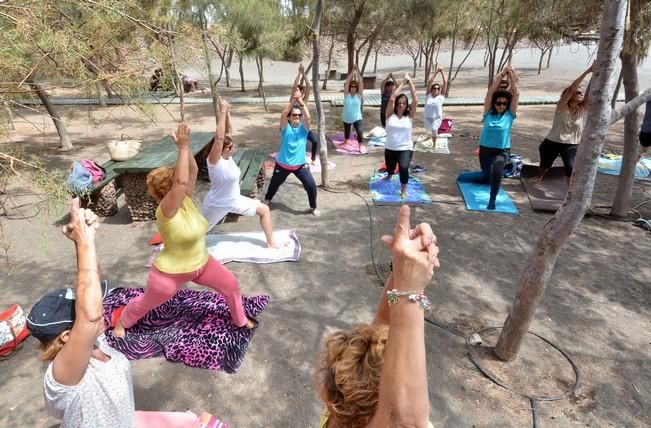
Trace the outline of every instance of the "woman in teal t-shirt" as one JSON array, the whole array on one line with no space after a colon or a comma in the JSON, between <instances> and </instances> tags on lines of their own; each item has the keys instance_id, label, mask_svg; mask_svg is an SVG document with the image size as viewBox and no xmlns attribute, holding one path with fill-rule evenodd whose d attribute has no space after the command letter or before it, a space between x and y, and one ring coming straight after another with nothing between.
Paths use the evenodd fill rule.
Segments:
<instances>
[{"instance_id":1,"label":"woman in teal t-shirt","mask_svg":"<svg viewBox=\"0 0 651 428\"><path fill-rule=\"evenodd\" d=\"M510 154L511 138L511 130L519 102L519 94L517 84L517 77L513 68L509 65L497 75L487 92L484 105L483 128L479 142L479 159L485 182L491 183L490 196L487 209L494 210L496 197L500 187L502 175ZM503 77L507 77L510 83L510 91L499 90L498 87Z\"/></svg>"},{"instance_id":2,"label":"woman in teal t-shirt","mask_svg":"<svg viewBox=\"0 0 651 428\"><path fill-rule=\"evenodd\" d=\"M363 79L356 64L354 68L348 76L344 84L344 101L342 113L342 119L344 126L344 145L350 145L351 126L354 126L359 147L359 151L362 155L368 153L368 149L364 143L362 128L362 114L363 92Z\"/></svg>"}]
</instances>

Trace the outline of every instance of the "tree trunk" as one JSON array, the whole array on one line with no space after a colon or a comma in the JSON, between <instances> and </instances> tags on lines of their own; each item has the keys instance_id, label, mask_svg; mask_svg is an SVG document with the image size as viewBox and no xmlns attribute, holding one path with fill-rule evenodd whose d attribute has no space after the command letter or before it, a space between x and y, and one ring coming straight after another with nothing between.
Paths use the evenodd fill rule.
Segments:
<instances>
[{"instance_id":1,"label":"tree trunk","mask_svg":"<svg viewBox=\"0 0 651 428\"><path fill-rule=\"evenodd\" d=\"M231 88L230 75L230 68L232 64L232 60L234 55L234 48L230 47L228 51L227 58L227 60L224 71L225 73L226 84L227 88Z\"/></svg>"},{"instance_id":2,"label":"tree trunk","mask_svg":"<svg viewBox=\"0 0 651 428\"><path fill-rule=\"evenodd\" d=\"M615 88L613 97L611 101L611 108L615 108L619 94L619 93L623 79L623 70L620 70L619 77Z\"/></svg>"},{"instance_id":3,"label":"tree trunk","mask_svg":"<svg viewBox=\"0 0 651 428\"><path fill-rule=\"evenodd\" d=\"M379 51L381 49L381 45L379 45L374 48L374 62L373 73L377 73L377 63Z\"/></svg>"},{"instance_id":4,"label":"tree trunk","mask_svg":"<svg viewBox=\"0 0 651 428\"><path fill-rule=\"evenodd\" d=\"M13 117L12 111L7 102L8 101L3 101L2 104L6 114L7 121L12 131L16 129Z\"/></svg>"},{"instance_id":5,"label":"tree trunk","mask_svg":"<svg viewBox=\"0 0 651 428\"><path fill-rule=\"evenodd\" d=\"M637 114L630 114L625 117L624 132L624 146L621 169L616 192L613 201L612 208L610 214L615 217L624 218L630 209L633 184L638 155L638 143L639 119ZM631 53L622 53L621 57L622 67L621 73L625 92L625 101L628 102L639 95L637 66L638 62L638 58L637 54Z\"/></svg>"},{"instance_id":6,"label":"tree trunk","mask_svg":"<svg viewBox=\"0 0 651 428\"><path fill-rule=\"evenodd\" d=\"M586 126L582 134L576 157L575 167L564 202L551 220L544 226L542 235L520 278L519 285L511 310L506 320L494 351L497 357L505 361L511 361L517 358L522 341L527 333L537 306L542 297L558 256L564 244L574 229L582 219L591 202L597 170L597 160L610 124L611 112L610 102L616 77L614 73L618 53L622 46L626 3L620 0L605 0L601 18L599 46L596 62L596 69L593 77L595 84L591 84Z\"/></svg>"},{"instance_id":7,"label":"tree trunk","mask_svg":"<svg viewBox=\"0 0 651 428\"><path fill-rule=\"evenodd\" d=\"M336 36L332 35L331 46L330 44L328 55L327 63L327 67L322 87L323 91L327 89L327 83L329 78L331 67L332 59L335 43L335 37Z\"/></svg>"},{"instance_id":8,"label":"tree trunk","mask_svg":"<svg viewBox=\"0 0 651 428\"><path fill-rule=\"evenodd\" d=\"M445 97L447 97L450 92L451 84L456 78L461 68L466 61L470 55L475 46L479 36L481 32L477 31L474 39L467 53L463 59L458 65L453 76L448 78L447 89ZM440 49L440 43L439 46ZM437 55L438 58L438 52Z\"/></svg>"},{"instance_id":9,"label":"tree trunk","mask_svg":"<svg viewBox=\"0 0 651 428\"><path fill-rule=\"evenodd\" d=\"M26 82L36 94L41 101L54 124L60 139L60 148L65 151L73 150L73 146L64 123L56 111L53 105L49 100L49 96L43 88L33 80L26 80Z\"/></svg>"},{"instance_id":10,"label":"tree trunk","mask_svg":"<svg viewBox=\"0 0 651 428\"><path fill-rule=\"evenodd\" d=\"M103 90L101 83L97 80L95 80L95 87L100 106L106 107L106 99L104 95Z\"/></svg>"},{"instance_id":11,"label":"tree trunk","mask_svg":"<svg viewBox=\"0 0 651 428\"><path fill-rule=\"evenodd\" d=\"M168 32L167 39L167 45L171 63L171 69L173 80L175 86L176 92L179 97L180 103L179 101L180 120L182 123L185 119L184 104L184 85L182 80L178 72L176 64L177 64L172 39Z\"/></svg>"},{"instance_id":12,"label":"tree trunk","mask_svg":"<svg viewBox=\"0 0 651 428\"><path fill-rule=\"evenodd\" d=\"M321 183L323 187L328 187L328 158L327 145L325 133L325 116L321 102L320 91L318 83L320 56L320 26L323 4L323 0L316 0L313 22L310 28L314 33L312 45L313 49L313 63L312 76L313 94L317 112L317 123L319 139L319 147L321 170ZM333 40L332 46L334 45L334 35ZM329 52L332 53L332 47Z\"/></svg>"},{"instance_id":13,"label":"tree trunk","mask_svg":"<svg viewBox=\"0 0 651 428\"><path fill-rule=\"evenodd\" d=\"M548 53L546 65L546 68L549 69L550 67L551 56L553 51L553 44Z\"/></svg>"},{"instance_id":14,"label":"tree trunk","mask_svg":"<svg viewBox=\"0 0 651 428\"><path fill-rule=\"evenodd\" d=\"M240 53L238 54L239 58L239 71L241 83L241 92L245 92L244 76L243 65L243 55Z\"/></svg>"},{"instance_id":15,"label":"tree trunk","mask_svg":"<svg viewBox=\"0 0 651 428\"><path fill-rule=\"evenodd\" d=\"M446 97L448 96L451 85L451 75L454 63L454 59L456 50L457 37L458 33L458 13L455 18L452 35L452 40L450 56L450 64L448 70L448 83L446 86L446 93L443 95Z\"/></svg>"},{"instance_id":16,"label":"tree trunk","mask_svg":"<svg viewBox=\"0 0 651 428\"><path fill-rule=\"evenodd\" d=\"M256 55L256 66L257 66L259 82L258 87L258 94L263 100L263 105L267 113L269 111L266 101L266 96L263 85L264 80L263 75L264 77L263 66L263 59L260 55Z\"/></svg>"},{"instance_id":17,"label":"tree trunk","mask_svg":"<svg viewBox=\"0 0 651 428\"><path fill-rule=\"evenodd\" d=\"M355 55L356 31L358 26L364 13L364 4L362 1L360 8L356 10L349 27L346 36L346 43L347 53L348 67L347 72L351 73L354 67L355 63Z\"/></svg>"},{"instance_id":18,"label":"tree trunk","mask_svg":"<svg viewBox=\"0 0 651 428\"><path fill-rule=\"evenodd\" d=\"M202 40L209 81L210 88L213 104L213 108L216 124L218 123L219 113L219 103L215 79L212 68L212 63L208 43L208 32L206 19L204 10L200 10L199 15L202 33Z\"/></svg>"}]
</instances>

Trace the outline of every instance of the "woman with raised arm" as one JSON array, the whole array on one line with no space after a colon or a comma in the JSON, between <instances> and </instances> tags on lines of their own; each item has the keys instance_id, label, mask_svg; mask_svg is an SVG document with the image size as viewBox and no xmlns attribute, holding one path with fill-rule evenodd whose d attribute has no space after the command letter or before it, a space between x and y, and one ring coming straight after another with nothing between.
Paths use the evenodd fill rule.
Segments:
<instances>
[{"instance_id":1,"label":"woman with raised arm","mask_svg":"<svg viewBox=\"0 0 651 428\"><path fill-rule=\"evenodd\" d=\"M389 73L381 83L381 98L380 119L382 127L385 128L386 126L386 107L392 94L395 87L395 79L392 73Z\"/></svg>"},{"instance_id":2,"label":"woman with raised arm","mask_svg":"<svg viewBox=\"0 0 651 428\"><path fill-rule=\"evenodd\" d=\"M310 89L310 83L302 63L299 66L298 73L295 79L290 97L290 102L296 89L300 91L303 103L307 105L309 101ZM311 158L310 165L316 165L316 157L319 151L319 139L310 128L306 139L311 142Z\"/></svg>"},{"instance_id":3,"label":"woman with raised arm","mask_svg":"<svg viewBox=\"0 0 651 428\"><path fill-rule=\"evenodd\" d=\"M393 272L381 294L375 317L371 324L360 324L347 331L337 331L324 339L324 349L317 362L316 376L318 392L326 407L319 428L353 427L429 427L429 404L424 333L424 310L430 310L430 304L424 292L439 264L436 238L428 224L422 223L411 230L408 206L401 206L393 236L383 236L382 240L392 251Z\"/></svg>"},{"instance_id":4,"label":"woman with raised arm","mask_svg":"<svg viewBox=\"0 0 651 428\"><path fill-rule=\"evenodd\" d=\"M164 247L154 260L149 273L145 292L128 303L126 307L118 309L117 320L113 334L118 337L123 337L126 329L132 326L148 312L171 299L184 283L191 281L206 286L223 295L229 308L232 321L238 327L254 328L257 323L247 318L245 314L238 282L235 276L208 253L205 240L205 236L208 230L208 223L205 217L199 212L191 198L196 182L198 167L189 147L190 131L186 122L179 124L176 132L172 133L172 138L178 148L178 158L175 168L167 167L158 168L150 172L147 177L148 193L160 203L156 211L156 222L164 243Z\"/></svg>"},{"instance_id":5,"label":"woman with raised arm","mask_svg":"<svg viewBox=\"0 0 651 428\"><path fill-rule=\"evenodd\" d=\"M274 240L271 216L269 207L258 200L241 195L240 188L240 169L233 159L234 147L230 117L230 104L219 97L220 113L215 138L210 152L207 159L208 170L211 186L204 199L201 212L208 221L208 230L210 230L217 224L229 213L233 213L248 216L259 216L261 227L265 235L268 247L273 248L279 248L279 244Z\"/></svg>"},{"instance_id":6,"label":"woman with raised arm","mask_svg":"<svg viewBox=\"0 0 651 428\"><path fill-rule=\"evenodd\" d=\"M552 127L547 136L539 146L540 163L538 176L533 180L542 181L545 175L551 168L556 158L560 155L563 162L566 181L568 185L572 174L576 153L580 140L588 105L588 97L580 90L580 86L585 77L593 71L593 64L566 88L563 91L555 109Z\"/></svg>"},{"instance_id":7,"label":"woman with raised arm","mask_svg":"<svg viewBox=\"0 0 651 428\"><path fill-rule=\"evenodd\" d=\"M418 100L415 87L409 75L406 73L403 80L394 91L387 105L386 111L387 121L386 128L385 157L385 162L387 173L386 179L390 180L395 170L396 165L398 165L401 188L400 194L403 199L407 197L407 186L409 178L409 168L413 155L413 142L412 135L413 119L417 110ZM408 84L410 89L411 97L411 103L410 106L406 95L401 93L404 84Z\"/></svg>"},{"instance_id":8,"label":"woman with raised arm","mask_svg":"<svg viewBox=\"0 0 651 428\"><path fill-rule=\"evenodd\" d=\"M317 207L317 186L306 162L305 151L308 133L311 126L311 116L303 101L299 90L295 89L291 100L280 114L280 127L281 145L267 192L265 196L265 203L269 205L279 188L290 174L294 174L301 182L307 194L311 213L315 216L320 216L320 212Z\"/></svg>"},{"instance_id":9,"label":"woman with raised arm","mask_svg":"<svg viewBox=\"0 0 651 428\"><path fill-rule=\"evenodd\" d=\"M344 126L344 145L350 145L351 126L355 128L356 136L359 146L360 153L364 154L368 153L368 149L364 143L362 127L363 82L363 79L356 64L353 69L344 82L344 101L342 113L342 119Z\"/></svg>"},{"instance_id":10,"label":"woman with raised arm","mask_svg":"<svg viewBox=\"0 0 651 428\"><path fill-rule=\"evenodd\" d=\"M487 210L495 210L496 198L500 188L502 175L510 154L512 125L516 117L519 101L519 94L517 82L517 76L511 65L507 65L496 77L487 92L484 105L483 127L479 142L479 159L484 181L490 184L490 198L487 206ZM509 80L510 91L498 90L500 83L505 76Z\"/></svg>"},{"instance_id":11,"label":"woman with raised arm","mask_svg":"<svg viewBox=\"0 0 651 428\"><path fill-rule=\"evenodd\" d=\"M430 78L427 85L427 93L425 98L424 113L424 123L425 131L431 134L434 146L436 145L438 134L438 130L441 125L443 114L442 109L447 89L447 80L443 68L439 67L435 73ZM442 85L435 81L435 77L440 74L442 78Z\"/></svg>"},{"instance_id":12,"label":"woman with raised arm","mask_svg":"<svg viewBox=\"0 0 651 428\"><path fill-rule=\"evenodd\" d=\"M134 411L134 394L129 364L126 357L108 345L105 336L103 301L108 292L108 283L101 280L101 272L95 245L95 231L99 224L97 217L91 210L80 208L78 198L72 202L70 223L63 227L63 233L75 243L77 258L77 273L75 289L70 288L55 290L46 294L35 304L27 318L27 325L31 334L41 342L41 358L49 363L44 379L44 396L46 408L49 414L60 420L62 428L81 427L108 428L129 427L143 428L154 427L216 428L225 426L206 412L200 417L191 412L166 412Z\"/></svg>"}]
</instances>

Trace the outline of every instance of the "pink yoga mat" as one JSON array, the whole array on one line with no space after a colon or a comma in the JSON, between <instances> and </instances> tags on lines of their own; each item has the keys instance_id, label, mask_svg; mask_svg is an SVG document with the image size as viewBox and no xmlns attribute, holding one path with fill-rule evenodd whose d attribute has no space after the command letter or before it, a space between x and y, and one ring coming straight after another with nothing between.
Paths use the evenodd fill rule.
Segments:
<instances>
[{"instance_id":1,"label":"pink yoga mat","mask_svg":"<svg viewBox=\"0 0 651 428\"><path fill-rule=\"evenodd\" d=\"M344 134L337 134L329 137L336 149L336 151L346 154L353 155L368 154L368 150L366 153L360 153L357 138L352 135L350 139L348 144L344 144Z\"/></svg>"}]
</instances>

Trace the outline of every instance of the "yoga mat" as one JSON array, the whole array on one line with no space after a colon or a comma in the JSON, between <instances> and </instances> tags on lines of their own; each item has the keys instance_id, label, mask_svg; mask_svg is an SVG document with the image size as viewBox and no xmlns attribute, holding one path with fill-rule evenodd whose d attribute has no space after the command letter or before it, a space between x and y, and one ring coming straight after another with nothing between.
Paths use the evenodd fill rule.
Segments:
<instances>
[{"instance_id":1,"label":"yoga mat","mask_svg":"<svg viewBox=\"0 0 651 428\"><path fill-rule=\"evenodd\" d=\"M457 184L465 202L467 209L481 211L514 214L520 213L517 208L503 188L500 188L496 200L496 210L487 210L486 208L490 195L490 185L479 182L483 177L483 173L480 171L476 172L468 172L460 174L457 178Z\"/></svg>"},{"instance_id":2,"label":"yoga mat","mask_svg":"<svg viewBox=\"0 0 651 428\"><path fill-rule=\"evenodd\" d=\"M400 184L398 174L392 175L391 180L382 179L386 176L386 173L377 173L370 178L369 187L373 202L378 205L403 204L419 205L422 204L431 204L432 200L426 193L419 179L413 176L409 176L409 181L407 185L407 198L403 199L400 198Z\"/></svg>"},{"instance_id":3,"label":"yoga mat","mask_svg":"<svg viewBox=\"0 0 651 428\"><path fill-rule=\"evenodd\" d=\"M533 182L532 179L538 175L539 169L538 165L528 165L524 164L520 173L520 178L524 186L533 209L544 211L556 211L561 205L567 193L567 188L564 171L564 167L553 167L545 174L544 179L540 182Z\"/></svg>"},{"instance_id":4,"label":"yoga mat","mask_svg":"<svg viewBox=\"0 0 651 428\"><path fill-rule=\"evenodd\" d=\"M257 327L252 329L236 327L232 322L229 309L222 294L211 291L201 291L189 289L180 289L172 299L149 312L128 330L124 338L116 338L109 327L112 311L122 307L145 291L141 288L117 288L112 290L104 300L104 321L107 328L105 335L109 345L122 353L130 360L164 357L169 361L203 369L222 370L228 373L235 373L240 367L243 361L249 344ZM269 303L269 295L243 296L242 300L245 314L249 319L256 319Z\"/></svg>"},{"instance_id":5,"label":"yoga mat","mask_svg":"<svg viewBox=\"0 0 651 428\"><path fill-rule=\"evenodd\" d=\"M348 144L344 144L344 134L337 134L329 137L329 138L335 147L337 151L345 154L352 155L356 155L369 154L367 153L359 153L359 145L356 137L352 132Z\"/></svg>"},{"instance_id":6,"label":"yoga mat","mask_svg":"<svg viewBox=\"0 0 651 428\"><path fill-rule=\"evenodd\" d=\"M300 259L301 246L294 229L290 230L274 230L274 239L289 244L280 248L268 248L264 232L220 233L206 235L206 243L209 253L222 264L233 262L246 262L260 264L276 263L288 261L296 261ZM152 264L156 254L162 250L164 243L155 247L154 252L149 260L148 267Z\"/></svg>"},{"instance_id":7,"label":"yoga mat","mask_svg":"<svg viewBox=\"0 0 651 428\"><path fill-rule=\"evenodd\" d=\"M605 174L619 176L622 163L622 155L609 155L605 156L601 155L598 161L598 171ZM637 163L635 171L635 179L646 181L651 181L651 158L644 157Z\"/></svg>"}]
</instances>

